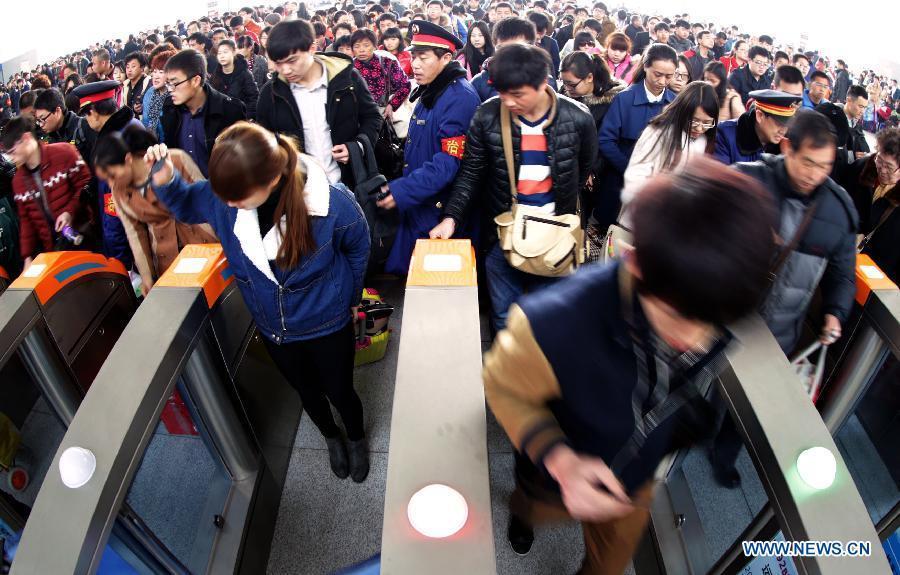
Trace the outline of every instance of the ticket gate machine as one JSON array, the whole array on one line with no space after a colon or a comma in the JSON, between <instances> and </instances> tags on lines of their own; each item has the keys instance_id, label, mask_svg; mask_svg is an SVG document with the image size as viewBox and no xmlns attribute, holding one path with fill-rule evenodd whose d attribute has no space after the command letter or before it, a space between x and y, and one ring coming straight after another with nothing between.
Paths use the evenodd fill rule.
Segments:
<instances>
[{"instance_id":1,"label":"ticket gate machine","mask_svg":"<svg viewBox=\"0 0 900 575\"><path fill-rule=\"evenodd\" d=\"M62 441L40 493L13 564L14 573L83 573L99 571L112 548L138 573L264 573L301 408L298 396L269 360L220 245L189 245L152 289L104 363ZM89 453L96 465L82 486L66 486L61 476L68 453ZM179 390L186 406L184 431L176 433L167 432L159 421L172 391Z\"/></svg>"},{"instance_id":2,"label":"ticket gate machine","mask_svg":"<svg viewBox=\"0 0 900 575\"><path fill-rule=\"evenodd\" d=\"M86 252L56 252L41 254L13 283L4 271L0 270L0 424L3 447L0 451L0 527L6 540L21 531L30 513L30 509L56 447L100 367L136 308L136 299L127 273L119 261Z\"/></svg>"}]
</instances>

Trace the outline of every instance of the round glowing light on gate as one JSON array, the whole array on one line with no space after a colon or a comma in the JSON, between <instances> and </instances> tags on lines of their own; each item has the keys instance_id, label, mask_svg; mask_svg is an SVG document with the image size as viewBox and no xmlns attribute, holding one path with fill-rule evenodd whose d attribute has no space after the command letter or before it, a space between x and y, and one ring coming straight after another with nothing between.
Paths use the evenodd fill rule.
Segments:
<instances>
[{"instance_id":1,"label":"round glowing light on gate","mask_svg":"<svg viewBox=\"0 0 900 575\"><path fill-rule=\"evenodd\" d=\"M431 484L416 492L410 499L407 510L408 519L415 530L426 536L433 538L445 538L457 533L466 523L468 515L468 507L465 499L457 490L442 484Z\"/></svg>"},{"instance_id":2,"label":"round glowing light on gate","mask_svg":"<svg viewBox=\"0 0 900 575\"><path fill-rule=\"evenodd\" d=\"M61 456L59 462L59 469L62 481L68 488L79 488L88 482L91 478L96 468L96 459L94 455L90 450L79 447L70 447L65 450Z\"/></svg>"},{"instance_id":3,"label":"round glowing light on gate","mask_svg":"<svg viewBox=\"0 0 900 575\"><path fill-rule=\"evenodd\" d=\"M797 458L797 469L801 479L811 487L820 490L828 488L833 484L836 473L836 460L833 453L829 449L822 447L813 447L803 451Z\"/></svg>"}]
</instances>

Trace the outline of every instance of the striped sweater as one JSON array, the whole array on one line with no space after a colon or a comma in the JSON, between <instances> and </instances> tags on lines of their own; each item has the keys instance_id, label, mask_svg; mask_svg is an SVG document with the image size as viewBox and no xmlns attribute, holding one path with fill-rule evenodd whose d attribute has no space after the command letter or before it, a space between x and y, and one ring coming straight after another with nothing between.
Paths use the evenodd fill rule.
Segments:
<instances>
[{"instance_id":1,"label":"striped sweater","mask_svg":"<svg viewBox=\"0 0 900 575\"><path fill-rule=\"evenodd\" d=\"M520 204L541 207L549 214L553 214L555 209L546 136L544 132L545 126L549 119L549 110L547 115L535 122L531 122L520 116L518 118L521 134L520 152L521 156L517 185L517 200Z\"/></svg>"}]
</instances>

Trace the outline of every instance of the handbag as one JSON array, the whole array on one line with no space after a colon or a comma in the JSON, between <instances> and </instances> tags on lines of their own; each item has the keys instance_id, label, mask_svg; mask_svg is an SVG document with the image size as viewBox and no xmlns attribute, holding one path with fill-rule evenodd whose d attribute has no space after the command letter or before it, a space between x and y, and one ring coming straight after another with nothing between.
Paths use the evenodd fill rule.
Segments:
<instances>
[{"instance_id":1,"label":"handbag","mask_svg":"<svg viewBox=\"0 0 900 575\"><path fill-rule=\"evenodd\" d=\"M374 153L379 170L389 181L403 176L404 154L403 146L400 139L397 135L392 123L387 121L383 121L378 138L374 147Z\"/></svg>"},{"instance_id":2,"label":"handbag","mask_svg":"<svg viewBox=\"0 0 900 575\"><path fill-rule=\"evenodd\" d=\"M508 263L514 268L527 273L547 277L558 277L568 275L584 262L585 254L583 229L581 224L580 203L576 214L549 215L536 206L518 204L512 142L510 113L504 106L500 106L501 135L512 199L512 209L495 217L500 246Z\"/></svg>"},{"instance_id":3,"label":"handbag","mask_svg":"<svg viewBox=\"0 0 900 575\"><path fill-rule=\"evenodd\" d=\"M791 366L798 376L805 392L809 395L814 404L817 401L820 395L825 365L826 353L829 346L817 341L791 359ZM811 360L812 355L818 351L817 357L815 361Z\"/></svg>"}]
</instances>

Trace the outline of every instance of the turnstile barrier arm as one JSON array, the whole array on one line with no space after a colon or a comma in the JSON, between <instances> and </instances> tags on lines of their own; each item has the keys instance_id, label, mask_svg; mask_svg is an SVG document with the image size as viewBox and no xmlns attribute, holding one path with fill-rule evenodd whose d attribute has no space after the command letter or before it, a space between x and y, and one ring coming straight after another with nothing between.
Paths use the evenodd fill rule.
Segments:
<instances>
[{"instance_id":1,"label":"turnstile barrier arm","mask_svg":"<svg viewBox=\"0 0 900 575\"><path fill-rule=\"evenodd\" d=\"M740 345L728 352L730 367L721 378L723 395L750 454L786 540L803 541L869 541L873 549L870 557L797 557L795 561L806 574L841 574L851 572L878 574L890 572L886 557L857 488L828 429L801 386L774 338L760 317L755 315L733 327ZM824 447L834 455L837 465L834 483L826 489L816 490L801 480L797 467L797 458L803 450L817 446Z\"/></svg>"},{"instance_id":2,"label":"turnstile barrier arm","mask_svg":"<svg viewBox=\"0 0 900 575\"><path fill-rule=\"evenodd\" d=\"M100 371L61 443L40 491L22 537L12 571L17 574L90 573L96 570L120 507L141 461L135 454L142 454L150 440L166 401L208 318L208 308L201 291L194 289L154 290L127 327ZM60 456L67 448L76 446L90 450L96 456L96 468L90 480L80 488L72 489L63 485L59 471Z\"/></svg>"}]
</instances>

